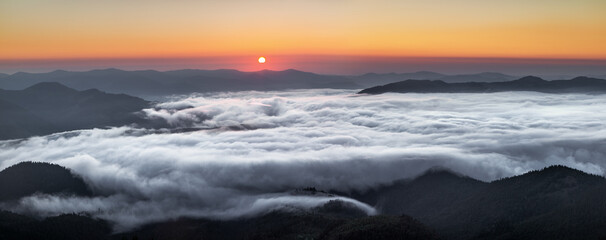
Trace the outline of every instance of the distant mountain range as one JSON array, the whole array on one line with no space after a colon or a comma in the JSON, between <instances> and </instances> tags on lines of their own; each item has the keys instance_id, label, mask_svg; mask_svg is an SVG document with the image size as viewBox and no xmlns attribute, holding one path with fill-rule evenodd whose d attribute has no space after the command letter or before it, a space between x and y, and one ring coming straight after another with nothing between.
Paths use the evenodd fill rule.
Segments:
<instances>
[{"instance_id":1,"label":"distant mountain range","mask_svg":"<svg viewBox=\"0 0 606 240\"><path fill-rule=\"evenodd\" d=\"M120 126L136 123L142 123L146 121L134 114L144 108L149 107L150 103L142 99L122 94L108 94L95 89L80 91L72 89L58 83L38 83L23 90L0 90L0 140L27 137L37 135L44 135L57 132L80 129L88 129L97 127Z\"/></svg>"},{"instance_id":2,"label":"distant mountain range","mask_svg":"<svg viewBox=\"0 0 606 240\"><path fill-rule=\"evenodd\" d=\"M477 82L449 83L439 80L407 80L364 89L358 93L375 94L379 94L388 92L407 93L484 93L510 91L532 91L548 93L606 93L606 80L602 79L583 77L577 77L570 80L559 80L547 81L537 77L528 76L513 81L497 82Z\"/></svg>"},{"instance_id":3,"label":"distant mountain range","mask_svg":"<svg viewBox=\"0 0 606 240\"><path fill-rule=\"evenodd\" d=\"M136 236L141 239L350 239L577 239L604 239L606 235L603 218L606 214L606 179L562 166L552 166L540 170L487 183L470 178L445 169L431 169L415 179L399 180L363 193L354 193L349 196L375 206L383 216L365 217L341 201L333 201L308 211L275 211L261 216L227 221L187 218L149 224L130 232L112 234L109 223L83 215L70 214L39 220L23 215L0 211L0 239L78 239L84 236L88 239L131 239ZM69 170L55 165L44 163L21 163L0 172L0 191L13 193L11 199L36 193L90 195L89 191L78 176L71 174ZM15 192L14 187L6 186L12 184L22 184L26 192ZM45 181L50 178L60 179L57 181Z\"/></svg>"},{"instance_id":4,"label":"distant mountain range","mask_svg":"<svg viewBox=\"0 0 606 240\"><path fill-rule=\"evenodd\" d=\"M274 90L316 88L329 88L358 89L410 79L422 79L443 80L447 82L479 81L484 82L505 81L515 79L515 77L497 73L485 73L462 75L447 75L426 71L410 73L394 73L380 74L372 73L356 76L324 75L290 69L282 71L275 71L265 70L254 72L244 72L226 69L218 70L196 70L192 69L160 72L151 70L141 71L126 71L115 69L105 69L82 72L72 72L59 70L47 73L27 73L21 72L10 75L0 76L0 89L15 90L21 90L41 82L57 82L77 90L84 90L93 88L112 93L122 93L152 99L159 96L175 94L186 94L196 92L259 90Z\"/></svg>"},{"instance_id":5,"label":"distant mountain range","mask_svg":"<svg viewBox=\"0 0 606 240\"><path fill-rule=\"evenodd\" d=\"M188 94L196 92L232 91L257 90L261 91L274 90L326 88L355 89L371 88L363 91L376 93L389 91L430 92L482 92L515 90L520 80L529 84L528 77L520 79L514 76L499 73L489 72L474 74L448 75L434 72L424 71L410 73L371 73L355 76L333 75L324 75L290 69L282 71L265 70L253 72L245 72L227 69L213 70L202 70L190 69L160 72L152 70L136 71L127 71L116 69L104 69L81 72L74 72L58 70L46 73L28 73L20 72L10 75L0 75L0 89L15 90L21 90L41 82L56 82L77 90L97 89L110 93L122 93L149 99L155 99L163 96L177 94ZM519 86L547 92L565 91L559 85L566 85L571 82L552 83L557 81L545 81L551 83L534 86L521 85ZM582 77L573 79L575 84L586 84L587 78ZM569 86L565 86L566 90L575 91ZM507 84L499 83L509 81L516 84ZM416 82L413 80L439 80ZM387 84L386 86L372 87ZM454 85L444 85L446 83Z\"/></svg>"},{"instance_id":6,"label":"distant mountain range","mask_svg":"<svg viewBox=\"0 0 606 240\"><path fill-rule=\"evenodd\" d=\"M183 70L162 72L154 71L126 71L115 69L106 69L81 72L56 71L47 73L16 73L6 77L0 78L0 89L20 90L40 82L57 82L74 89L81 90L93 88L112 93L120 93L149 98L174 94L187 94L195 92L228 91L255 90L275 90L305 88L330 88L334 87L355 89L361 87L347 77L337 76L321 75L294 70L276 71L241 72L234 70Z\"/></svg>"}]
</instances>

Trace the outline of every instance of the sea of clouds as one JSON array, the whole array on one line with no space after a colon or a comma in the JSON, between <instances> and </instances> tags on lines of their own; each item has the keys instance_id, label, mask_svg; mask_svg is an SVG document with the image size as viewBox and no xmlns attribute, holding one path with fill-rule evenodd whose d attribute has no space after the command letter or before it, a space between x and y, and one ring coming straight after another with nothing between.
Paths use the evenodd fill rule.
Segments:
<instances>
[{"instance_id":1,"label":"sea of clouds","mask_svg":"<svg viewBox=\"0 0 606 240\"><path fill-rule=\"evenodd\" d=\"M224 219L252 216L283 207L313 208L336 198L353 204L370 214L376 214L372 207L349 198L334 196L314 196L291 194L292 189L307 187L345 192L354 190L361 191L404 178L412 178L435 166L444 167L480 180L490 181L557 164L564 165L602 176L606 167L606 95L566 94L547 94L531 92L510 92L479 94L404 94L356 95L354 91L325 89L276 92L248 92L216 93L175 97L143 112L148 118L166 121L173 129L162 131L125 126L117 128L84 130L14 141L0 141L0 169L25 161L52 162L69 168L84 178L98 196L93 198L38 195L24 198L14 210L47 216L68 212L86 212L115 223L117 230L126 230L144 223L185 216Z\"/></svg>"}]
</instances>

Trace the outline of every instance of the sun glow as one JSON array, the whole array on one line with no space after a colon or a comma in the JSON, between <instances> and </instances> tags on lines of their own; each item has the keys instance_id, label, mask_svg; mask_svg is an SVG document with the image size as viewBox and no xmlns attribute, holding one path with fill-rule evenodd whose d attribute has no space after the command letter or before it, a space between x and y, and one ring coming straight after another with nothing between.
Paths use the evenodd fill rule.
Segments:
<instances>
[{"instance_id":1,"label":"sun glow","mask_svg":"<svg viewBox=\"0 0 606 240\"><path fill-rule=\"evenodd\" d=\"M258 60L258 62L262 64L266 62L266 61L265 57L259 57Z\"/></svg>"}]
</instances>

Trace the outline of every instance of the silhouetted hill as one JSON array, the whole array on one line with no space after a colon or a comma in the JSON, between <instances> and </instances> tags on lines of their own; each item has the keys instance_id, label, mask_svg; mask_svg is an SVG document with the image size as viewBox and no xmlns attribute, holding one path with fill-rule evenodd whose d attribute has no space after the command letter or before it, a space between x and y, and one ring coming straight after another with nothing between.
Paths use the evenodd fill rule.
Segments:
<instances>
[{"instance_id":1,"label":"silhouetted hill","mask_svg":"<svg viewBox=\"0 0 606 240\"><path fill-rule=\"evenodd\" d=\"M570 93L574 92L591 93L602 93L606 92L606 80L584 77L579 77L569 80L559 80L547 81L537 77L529 76L515 80L504 82L476 82L454 83L448 83L438 80L409 80L397 82L385 85L368 88L361 91L358 93L379 94L388 92L409 93L476 93L485 92L518 91L532 91L550 93Z\"/></svg>"},{"instance_id":2,"label":"silhouetted hill","mask_svg":"<svg viewBox=\"0 0 606 240\"><path fill-rule=\"evenodd\" d=\"M0 171L0 201L4 201L17 200L23 197L29 196L35 193L52 194L62 194L88 196L92 194L90 190L80 177L71 173L69 169L53 164L46 163L22 162Z\"/></svg>"},{"instance_id":3,"label":"silhouetted hill","mask_svg":"<svg viewBox=\"0 0 606 240\"><path fill-rule=\"evenodd\" d=\"M606 236L606 230L602 230L603 222L595 220L606 215L606 204L600 201L606 200L606 183L603 177L592 175L576 170L561 166L553 166L539 171L535 171L516 177L508 178L493 182L490 191L486 192L484 201L479 200L471 203L478 205L483 212L493 214L489 221L497 223L492 227L485 229L475 238L484 239L602 239ZM494 205L485 205L491 201Z\"/></svg>"},{"instance_id":4,"label":"silhouetted hill","mask_svg":"<svg viewBox=\"0 0 606 240\"><path fill-rule=\"evenodd\" d=\"M61 84L54 82L41 82L43 83L38 83L25 89L24 92L28 93L29 94L39 94L48 95L49 93L58 94L72 95L79 92L75 90L67 87Z\"/></svg>"},{"instance_id":5,"label":"silhouetted hill","mask_svg":"<svg viewBox=\"0 0 606 240\"><path fill-rule=\"evenodd\" d=\"M494 239L498 238L509 239L596 239L606 236L606 229L597 231L591 229L604 224L599 216L606 216L606 182L604 178L561 166L554 166L538 171L533 171L525 174L488 183L482 182L446 171L430 171L413 180L400 181L353 197L374 205L384 214L395 215L405 214L415 218L435 230L446 239ZM544 232L540 229L551 229ZM571 221L566 219L576 219Z\"/></svg>"},{"instance_id":6,"label":"silhouetted hill","mask_svg":"<svg viewBox=\"0 0 606 240\"><path fill-rule=\"evenodd\" d=\"M373 190L361 195L353 195L354 198L375 206L380 213L392 215L397 215L406 214L414 217L434 228L444 227L449 224L441 219L450 213L444 211L447 210L456 215L457 206L467 206L470 196L473 196L486 189L488 184L471 178L460 175L445 169L431 169L417 178L410 180L399 180L390 185ZM452 224L458 223L453 220Z\"/></svg>"},{"instance_id":7,"label":"silhouetted hill","mask_svg":"<svg viewBox=\"0 0 606 240\"><path fill-rule=\"evenodd\" d=\"M43 135L55 132L111 126L120 126L135 123L141 123L145 121L133 113L149 106L148 102L139 98L121 94L108 94L95 89L80 91L72 89L58 83L44 83L34 85L23 90L0 90L0 140L27 137L37 135Z\"/></svg>"}]
</instances>

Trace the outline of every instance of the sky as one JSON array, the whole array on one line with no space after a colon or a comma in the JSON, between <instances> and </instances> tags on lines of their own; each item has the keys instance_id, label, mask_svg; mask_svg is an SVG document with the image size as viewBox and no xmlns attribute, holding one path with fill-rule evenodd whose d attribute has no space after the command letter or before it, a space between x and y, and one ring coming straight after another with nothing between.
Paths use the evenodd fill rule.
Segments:
<instances>
[{"instance_id":1,"label":"sky","mask_svg":"<svg viewBox=\"0 0 606 240\"><path fill-rule=\"evenodd\" d=\"M49 64L55 68L85 68L106 66L132 68L236 68L244 70L301 68L308 70L331 73L384 72L406 70L407 63L423 59L440 59L446 62L458 62L476 59L473 63L482 63L486 59L506 59L508 64L522 64L530 59L537 62L548 60L568 61L567 66L592 66L593 71L606 65L606 0L545 0L523 1L440 0L412 1L379 0L371 1L353 0L349 1L339 0L324 1L264 0L255 1L233 0L222 1L164 0L97 1L91 0L1 0L0 5L0 71L9 73L21 70L50 70ZM256 63L257 56L266 56L269 60L264 66ZM417 70L431 70L432 64L413 68ZM390 63L396 66L385 69L380 67ZM334 64L334 69L323 69ZM82 61L91 63L83 67Z\"/></svg>"}]
</instances>

